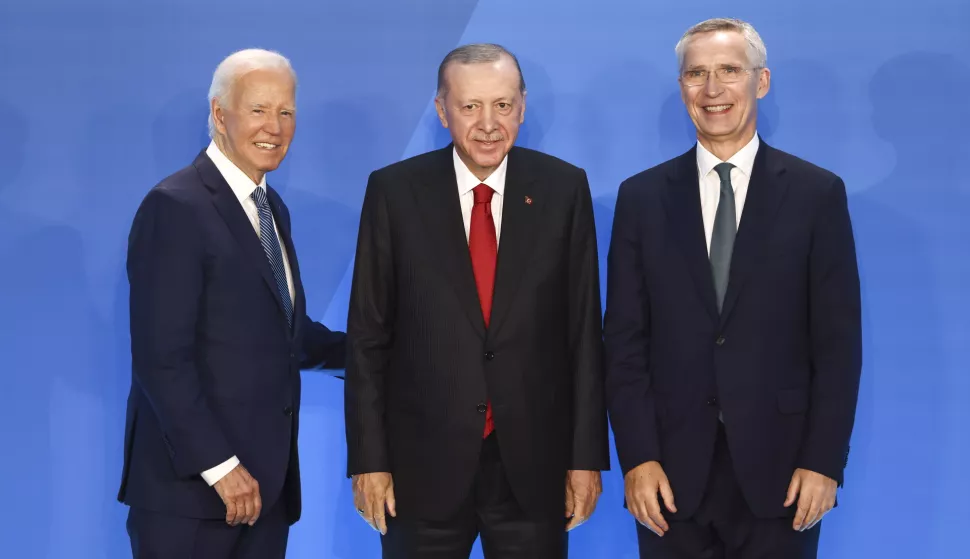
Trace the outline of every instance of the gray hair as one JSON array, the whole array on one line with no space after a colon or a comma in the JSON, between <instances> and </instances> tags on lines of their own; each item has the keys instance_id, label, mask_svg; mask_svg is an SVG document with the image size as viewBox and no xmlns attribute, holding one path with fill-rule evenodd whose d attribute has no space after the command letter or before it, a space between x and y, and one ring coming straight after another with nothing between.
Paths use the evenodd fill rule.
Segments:
<instances>
[{"instance_id":1,"label":"gray hair","mask_svg":"<svg viewBox=\"0 0 970 559\"><path fill-rule=\"evenodd\" d=\"M767 55L766 48L759 34L752 25L742 20L730 18L715 18L701 22L688 29L676 45L675 50L677 56L679 68L683 69L686 48L689 41L695 35L720 31L733 31L742 35L748 44L748 60L756 67L765 68L767 64Z\"/></svg>"},{"instance_id":2,"label":"gray hair","mask_svg":"<svg viewBox=\"0 0 970 559\"><path fill-rule=\"evenodd\" d=\"M447 91L445 75L448 66L454 63L466 65L471 64L496 62L504 56L510 57L514 63L520 77L520 92L524 94L526 90L525 82L519 62L515 55L500 45L487 43L464 45L456 48L447 54L439 66L437 81L437 98L443 98Z\"/></svg>"},{"instance_id":3,"label":"gray hair","mask_svg":"<svg viewBox=\"0 0 970 559\"><path fill-rule=\"evenodd\" d=\"M231 54L218 65L214 73L208 94L210 109L208 120L208 128L210 137L214 137L216 132L215 122L211 110L212 100L217 99L220 107L225 107L224 101L230 97L234 84L241 76L250 71L265 69L276 69L287 70L290 74L296 87L297 78L289 60L278 52L260 49L246 49Z\"/></svg>"}]
</instances>

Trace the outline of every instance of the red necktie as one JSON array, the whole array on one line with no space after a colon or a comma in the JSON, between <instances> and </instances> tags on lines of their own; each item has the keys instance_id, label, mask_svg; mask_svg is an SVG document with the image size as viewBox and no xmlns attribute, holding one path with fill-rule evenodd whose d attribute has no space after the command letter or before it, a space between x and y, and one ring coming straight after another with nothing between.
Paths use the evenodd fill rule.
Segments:
<instances>
[{"instance_id":1,"label":"red necktie","mask_svg":"<svg viewBox=\"0 0 970 559\"><path fill-rule=\"evenodd\" d=\"M474 274L485 325L488 329L492 304L497 254L497 237L491 209L491 202L494 192L488 185L480 184L474 188L474 205L472 210L469 237L469 247ZM483 438L487 437L494 428L490 401L487 406L485 427Z\"/></svg>"}]
</instances>

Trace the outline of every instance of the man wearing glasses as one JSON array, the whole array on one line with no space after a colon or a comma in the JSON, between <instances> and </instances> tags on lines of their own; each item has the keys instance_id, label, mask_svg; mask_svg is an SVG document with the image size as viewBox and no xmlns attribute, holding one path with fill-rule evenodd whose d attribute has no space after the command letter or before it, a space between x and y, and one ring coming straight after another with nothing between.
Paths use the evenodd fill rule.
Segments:
<instances>
[{"instance_id":1,"label":"man wearing glasses","mask_svg":"<svg viewBox=\"0 0 970 559\"><path fill-rule=\"evenodd\" d=\"M765 144L757 134L757 102L769 92L770 78L764 44L751 24L731 19L714 19L693 26L676 45L682 98L697 131L697 145L685 154L626 180L619 189L609 255L607 304L604 330L607 358L606 391L617 451L625 478L626 507L637 520L640 555L653 559L719 557L794 559L816 557L821 519L834 505L847 461L861 370L860 285L844 183L838 176Z\"/></svg>"}]
</instances>

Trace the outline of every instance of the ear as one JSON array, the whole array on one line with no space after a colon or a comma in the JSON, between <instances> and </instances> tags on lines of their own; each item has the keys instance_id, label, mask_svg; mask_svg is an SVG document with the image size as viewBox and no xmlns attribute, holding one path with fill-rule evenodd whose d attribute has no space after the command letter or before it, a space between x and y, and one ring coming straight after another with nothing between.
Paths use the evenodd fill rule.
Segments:
<instances>
[{"instance_id":1,"label":"ear","mask_svg":"<svg viewBox=\"0 0 970 559\"><path fill-rule=\"evenodd\" d=\"M437 114L441 123L444 128L448 129L448 124L446 111L444 105L444 100L439 96L435 96L435 106Z\"/></svg>"},{"instance_id":2,"label":"ear","mask_svg":"<svg viewBox=\"0 0 970 559\"><path fill-rule=\"evenodd\" d=\"M527 92L522 92L522 98L520 116L519 124L523 124L526 110L527 103L526 102Z\"/></svg>"},{"instance_id":3,"label":"ear","mask_svg":"<svg viewBox=\"0 0 970 559\"><path fill-rule=\"evenodd\" d=\"M219 104L219 100L214 98L210 104L210 109L214 124L217 132L222 135L227 135L224 119L225 117L225 112Z\"/></svg>"},{"instance_id":4,"label":"ear","mask_svg":"<svg viewBox=\"0 0 970 559\"><path fill-rule=\"evenodd\" d=\"M758 81L757 98L760 99L764 98L770 90L770 84L771 72L767 67L760 70Z\"/></svg>"}]
</instances>

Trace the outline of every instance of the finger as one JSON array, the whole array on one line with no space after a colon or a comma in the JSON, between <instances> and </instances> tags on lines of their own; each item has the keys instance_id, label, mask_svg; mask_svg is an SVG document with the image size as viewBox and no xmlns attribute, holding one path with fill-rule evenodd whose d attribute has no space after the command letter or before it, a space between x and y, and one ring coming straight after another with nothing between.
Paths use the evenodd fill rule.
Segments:
<instances>
[{"instance_id":1,"label":"finger","mask_svg":"<svg viewBox=\"0 0 970 559\"><path fill-rule=\"evenodd\" d=\"M590 517L587 500L582 500L574 502L573 511L573 521L575 521L577 526L585 522Z\"/></svg>"},{"instance_id":2,"label":"finger","mask_svg":"<svg viewBox=\"0 0 970 559\"><path fill-rule=\"evenodd\" d=\"M582 520L579 516L575 516L570 519L565 528L565 531L568 532L576 528L582 524Z\"/></svg>"},{"instance_id":3,"label":"finger","mask_svg":"<svg viewBox=\"0 0 970 559\"><path fill-rule=\"evenodd\" d=\"M382 512L380 514L376 515L374 519L377 529L382 535L386 535L387 531L386 520L386 515Z\"/></svg>"},{"instance_id":4,"label":"finger","mask_svg":"<svg viewBox=\"0 0 970 559\"><path fill-rule=\"evenodd\" d=\"M373 525L377 531L384 535L386 534L385 513L385 499L383 494L376 495L372 504L371 512L373 521Z\"/></svg>"},{"instance_id":5,"label":"finger","mask_svg":"<svg viewBox=\"0 0 970 559\"><path fill-rule=\"evenodd\" d=\"M250 526L254 525L256 521L257 521L261 514L262 505L261 496L257 488L255 491L254 500L253 498L254 506L254 514L249 523Z\"/></svg>"},{"instance_id":6,"label":"finger","mask_svg":"<svg viewBox=\"0 0 970 559\"><path fill-rule=\"evenodd\" d=\"M794 503L796 498L800 491L801 482L801 478L797 474L793 476L788 489L787 497L783 507L790 507Z\"/></svg>"},{"instance_id":7,"label":"finger","mask_svg":"<svg viewBox=\"0 0 970 559\"><path fill-rule=\"evenodd\" d=\"M674 502L674 495L671 487L668 481L664 480L660 485L660 492L664 503L667 509L673 513L677 512L676 506Z\"/></svg>"},{"instance_id":8,"label":"finger","mask_svg":"<svg viewBox=\"0 0 970 559\"><path fill-rule=\"evenodd\" d=\"M242 498L240 507L241 513L237 519L237 524L248 524L253 516L255 511L254 502L251 495L246 495Z\"/></svg>"},{"instance_id":9,"label":"finger","mask_svg":"<svg viewBox=\"0 0 970 559\"><path fill-rule=\"evenodd\" d=\"M396 517L396 501L393 488L393 485L388 488L386 495L386 503L387 509L389 513L392 517Z\"/></svg>"},{"instance_id":10,"label":"finger","mask_svg":"<svg viewBox=\"0 0 970 559\"><path fill-rule=\"evenodd\" d=\"M647 501L648 516L653 522L665 532L669 529L669 528L661 512L659 502L655 495Z\"/></svg>"},{"instance_id":11,"label":"finger","mask_svg":"<svg viewBox=\"0 0 970 559\"><path fill-rule=\"evenodd\" d=\"M802 530L803 531L809 528L814 525L816 521L820 518L820 499L816 497L812 499L812 504L806 517L806 520L803 525Z\"/></svg>"},{"instance_id":12,"label":"finger","mask_svg":"<svg viewBox=\"0 0 970 559\"><path fill-rule=\"evenodd\" d=\"M235 525L236 521L237 513L237 506L234 500L229 499L225 502L227 511L226 518L227 524L231 525Z\"/></svg>"},{"instance_id":13,"label":"finger","mask_svg":"<svg viewBox=\"0 0 970 559\"><path fill-rule=\"evenodd\" d=\"M793 528L797 531L801 531L802 527L805 525L805 521L811 505L811 496L807 491L802 491L798 500L798 507L793 524Z\"/></svg>"},{"instance_id":14,"label":"finger","mask_svg":"<svg viewBox=\"0 0 970 559\"><path fill-rule=\"evenodd\" d=\"M647 528L659 537L664 537L664 531L658 526L649 518L645 518L647 519L641 520L637 519L640 524Z\"/></svg>"}]
</instances>

